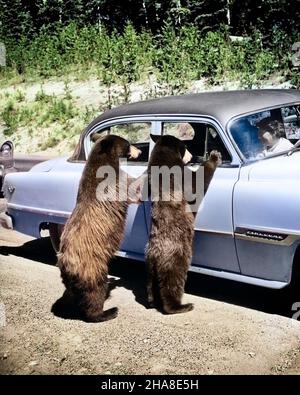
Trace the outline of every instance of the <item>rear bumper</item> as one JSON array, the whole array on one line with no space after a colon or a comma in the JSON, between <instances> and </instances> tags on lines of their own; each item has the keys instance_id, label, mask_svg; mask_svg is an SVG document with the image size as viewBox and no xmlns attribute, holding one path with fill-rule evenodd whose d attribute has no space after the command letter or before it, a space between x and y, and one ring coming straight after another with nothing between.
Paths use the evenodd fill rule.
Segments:
<instances>
[{"instance_id":1,"label":"rear bumper","mask_svg":"<svg viewBox=\"0 0 300 395\"><path fill-rule=\"evenodd\" d=\"M12 221L13 229L19 232L38 238L40 238L41 225L45 223L52 223L65 224L67 218L55 216L23 210L8 207L7 211L7 215Z\"/></svg>"}]
</instances>

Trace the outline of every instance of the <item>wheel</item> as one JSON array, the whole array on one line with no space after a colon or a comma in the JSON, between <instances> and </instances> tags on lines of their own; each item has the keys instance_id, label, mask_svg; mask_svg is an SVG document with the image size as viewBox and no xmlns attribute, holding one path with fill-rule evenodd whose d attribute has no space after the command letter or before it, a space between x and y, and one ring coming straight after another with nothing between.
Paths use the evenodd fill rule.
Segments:
<instances>
[{"instance_id":1,"label":"wheel","mask_svg":"<svg viewBox=\"0 0 300 395\"><path fill-rule=\"evenodd\" d=\"M52 245L56 253L57 252L60 251L59 250L61 235L63 231L64 227L64 225L60 224L50 223L49 226L49 232Z\"/></svg>"}]
</instances>

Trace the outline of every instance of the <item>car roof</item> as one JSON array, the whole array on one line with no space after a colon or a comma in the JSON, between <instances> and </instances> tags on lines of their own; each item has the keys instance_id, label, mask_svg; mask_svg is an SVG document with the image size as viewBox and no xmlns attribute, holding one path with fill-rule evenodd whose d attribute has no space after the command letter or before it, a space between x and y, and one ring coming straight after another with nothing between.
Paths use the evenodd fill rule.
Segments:
<instances>
[{"instance_id":1,"label":"car roof","mask_svg":"<svg viewBox=\"0 0 300 395\"><path fill-rule=\"evenodd\" d=\"M105 112L94 120L90 126L94 125L110 118L115 118L124 116L145 115L188 114L209 116L215 118L224 126L232 117L265 108L293 102L300 101L300 91L295 89L286 90L280 89L258 89L254 90L220 91L181 95L179 96L171 96L123 105Z\"/></svg>"},{"instance_id":2,"label":"car roof","mask_svg":"<svg viewBox=\"0 0 300 395\"><path fill-rule=\"evenodd\" d=\"M106 111L91 122L82 134L81 139L96 125L106 120L115 118L136 116L143 115L189 115L204 116L214 118L225 128L226 125L233 117L267 108L274 107L300 101L300 91L295 89L256 89L252 90L218 91L165 97L128 104L122 105L113 109ZM82 148L77 147L72 158L74 160L82 158Z\"/></svg>"}]
</instances>

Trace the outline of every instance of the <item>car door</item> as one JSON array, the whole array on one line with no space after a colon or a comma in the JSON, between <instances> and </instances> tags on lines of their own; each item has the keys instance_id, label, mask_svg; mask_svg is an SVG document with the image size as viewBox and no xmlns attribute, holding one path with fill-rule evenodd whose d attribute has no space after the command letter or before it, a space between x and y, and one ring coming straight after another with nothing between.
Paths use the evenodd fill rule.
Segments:
<instances>
[{"instance_id":1,"label":"car door","mask_svg":"<svg viewBox=\"0 0 300 395\"><path fill-rule=\"evenodd\" d=\"M276 155L272 159L272 150L265 145L261 149L266 153L252 159L242 167L239 181L235 189L233 207L236 243L237 252L242 274L248 276L269 282L269 286L273 288L280 288L290 282L295 252L298 246L297 239L297 234L300 229L299 212L299 187L300 159L297 152L292 155L286 155L283 150L281 155ZM280 133L281 139L295 144L300 138L300 105L292 105L286 107L267 109L261 112L247 115L232 122L230 127L233 131L237 122L247 122L253 125L259 136L259 126L263 121L265 130L270 130L275 125ZM247 159L247 151L242 151ZM264 159L264 155L269 157Z\"/></svg>"},{"instance_id":2,"label":"car door","mask_svg":"<svg viewBox=\"0 0 300 395\"><path fill-rule=\"evenodd\" d=\"M232 211L233 188L238 180L240 167L238 159L235 157L229 142L227 142L218 126L208 121L200 121L196 119L175 120L169 119L161 122L162 134L171 134L185 141L187 147L192 154L197 166L207 159L210 152L215 149L222 153L223 163L216 170L206 193L199 207L195 220L195 233L193 251L192 268L202 267L239 273L240 270L236 253L234 235ZM146 204L145 208L147 212L148 222L149 227L150 208Z\"/></svg>"}]
</instances>

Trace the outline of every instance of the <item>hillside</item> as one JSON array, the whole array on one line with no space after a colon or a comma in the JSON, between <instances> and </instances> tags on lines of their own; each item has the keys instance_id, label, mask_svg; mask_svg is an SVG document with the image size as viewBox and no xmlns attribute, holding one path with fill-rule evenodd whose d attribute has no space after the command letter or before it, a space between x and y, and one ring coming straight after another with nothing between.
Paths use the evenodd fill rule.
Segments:
<instances>
[{"instance_id":1,"label":"hillside","mask_svg":"<svg viewBox=\"0 0 300 395\"><path fill-rule=\"evenodd\" d=\"M16 153L42 153L54 155L67 155L72 152L78 140L78 136L85 126L96 116L109 107L109 96L113 98L111 105L114 106L123 103L123 93L121 85L115 84L109 89L102 84L100 79L93 77L86 80L53 78L46 80L42 83L32 82L14 84L1 89L0 98L0 106L2 110L2 118L0 126L0 140L11 139L15 144ZM153 77L146 80L130 84L128 101L132 102L156 96L162 96L172 93L157 84L157 80ZM197 81L191 81L185 89L180 90L180 93L195 93L210 90L223 90L243 88L238 81L228 81L222 84L210 85L205 78ZM291 88L291 83L278 76L273 77L260 82L259 87L268 88Z\"/></svg>"},{"instance_id":2,"label":"hillside","mask_svg":"<svg viewBox=\"0 0 300 395\"><path fill-rule=\"evenodd\" d=\"M10 3L5 14L12 31L0 29L0 40L6 49L5 65L0 67L0 139L12 139L15 143L17 152L27 153L44 152L55 154L67 154L74 148L80 132L96 115L107 109L124 103L156 97L209 90L246 89L273 87L300 87L299 68L295 67L294 61L300 52L292 46L300 40L298 30L287 31L287 26L278 24L268 28L259 23L251 28L241 31L230 23L202 29L196 20L183 22L171 18L172 10L166 11L169 18L154 29L130 19L124 20L120 29L113 28L113 18L108 18L106 24L81 24L80 13L71 20L46 22L41 15L31 21L32 29L26 30L25 20L22 32L12 29L18 27L8 11L14 9Z\"/></svg>"}]
</instances>

